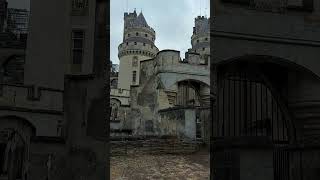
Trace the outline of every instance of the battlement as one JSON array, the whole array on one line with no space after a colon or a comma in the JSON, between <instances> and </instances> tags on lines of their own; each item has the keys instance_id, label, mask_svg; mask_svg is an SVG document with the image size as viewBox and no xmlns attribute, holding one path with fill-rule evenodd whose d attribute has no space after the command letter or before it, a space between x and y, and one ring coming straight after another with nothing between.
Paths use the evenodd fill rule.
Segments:
<instances>
[{"instance_id":1,"label":"battlement","mask_svg":"<svg viewBox=\"0 0 320 180\"><path fill-rule=\"evenodd\" d=\"M125 12L124 15L125 18L130 17L137 17L136 11L135 11L132 13Z\"/></svg>"},{"instance_id":2,"label":"battlement","mask_svg":"<svg viewBox=\"0 0 320 180\"><path fill-rule=\"evenodd\" d=\"M208 66L208 60L209 56L203 56L198 53L195 53L190 50L192 49L189 49L189 51L185 53L186 57L182 62L180 55L180 51L172 50L163 50L159 52L158 53L155 59L156 59L157 66L171 66L176 65L180 67L185 66L185 64L195 66Z\"/></svg>"},{"instance_id":3,"label":"battlement","mask_svg":"<svg viewBox=\"0 0 320 180\"><path fill-rule=\"evenodd\" d=\"M193 29L193 34L196 35L200 34L209 33L210 31L210 18L208 18L203 16L199 16L195 18L195 27Z\"/></svg>"},{"instance_id":4,"label":"battlement","mask_svg":"<svg viewBox=\"0 0 320 180\"><path fill-rule=\"evenodd\" d=\"M121 43L118 47L118 52L119 50L118 57L120 58L125 55L138 55L147 56L151 58L155 57L159 50L157 47L151 44L145 44L142 42L136 41L138 42L129 42Z\"/></svg>"},{"instance_id":5,"label":"battlement","mask_svg":"<svg viewBox=\"0 0 320 180\"><path fill-rule=\"evenodd\" d=\"M24 85L20 85L0 84L0 106L5 107L11 107L30 110L35 111L47 111L58 112L63 113L63 92L62 90L46 88L42 87L37 87Z\"/></svg>"}]
</instances>

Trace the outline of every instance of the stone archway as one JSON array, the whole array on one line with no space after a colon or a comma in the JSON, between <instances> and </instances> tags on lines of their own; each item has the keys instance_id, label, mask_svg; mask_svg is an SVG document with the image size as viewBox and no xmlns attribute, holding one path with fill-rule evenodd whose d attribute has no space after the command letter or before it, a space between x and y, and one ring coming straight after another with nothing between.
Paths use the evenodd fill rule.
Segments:
<instances>
[{"instance_id":1,"label":"stone archway","mask_svg":"<svg viewBox=\"0 0 320 180\"><path fill-rule=\"evenodd\" d=\"M217 96L215 114L213 121L213 141L212 145L215 152L214 163L214 168L215 178L226 179L239 179L239 174L236 172L229 173L233 168L240 168L243 175L240 179L246 179L245 175L247 169L241 167L251 167L250 173L255 174L254 178L263 177L266 179L285 179L290 180L296 177L309 177L305 174L316 174L313 168L303 169L307 166L312 167L317 167L320 160L311 159L305 160L311 157L307 149L308 146L312 150L316 150L314 146L320 139L318 126L320 122L315 120L317 115L309 112L315 112L320 110L320 104L316 105L320 100L318 93L320 89L320 81L319 77L309 70L290 61L274 57L266 56L247 55L242 57L223 62L216 65L217 85ZM312 127L313 133L307 133L306 127ZM228 167L222 167L221 165L226 163L231 165ZM240 158L240 164L232 164L232 162L239 161ZM309 143L309 139L313 139L312 143ZM250 158L250 164L246 160ZM259 171L265 171L262 175ZM235 147L239 151L234 151ZM316 89L317 91L309 90Z\"/></svg>"},{"instance_id":2,"label":"stone archway","mask_svg":"<svg viewBox=\"0 0 320 180\"><path fill-rule=\"evenodd\" d=\"M19 54L15 54L10 56L9 56L4 59L0 62L0 81L1 83L12 84L23 84L24 78L24 71L25 59L25 55Z\"/></svg>"},{"instance_id":3,"label":"stone archway","mask_svg":"<svg viewBox=\"0 0 320 180\"><path fill-rule=\"evenodd\" d=\"M202 107L206 106L209 107L210 103L209 99L210 89L209 85L201 81L196 80L192 79L188 79L186 80L179 81L175 84L177 84L177 86L176 105L181 106L193 106Z\"/></svg>"},{"instance_id":4,"label":"stone archway","mask_svg":"<svg viewBox=\"0 0 320 180\"><path fill-rule=\"evenodd\" d=\"M35 135L35 127L28 121L22 118L14 116L5 116L0 118L0 168L0 178L6 178L9 180L24 179L28 176L29 160L29 155L30 141L31 137Z\"/></svg>"}]
</instances>

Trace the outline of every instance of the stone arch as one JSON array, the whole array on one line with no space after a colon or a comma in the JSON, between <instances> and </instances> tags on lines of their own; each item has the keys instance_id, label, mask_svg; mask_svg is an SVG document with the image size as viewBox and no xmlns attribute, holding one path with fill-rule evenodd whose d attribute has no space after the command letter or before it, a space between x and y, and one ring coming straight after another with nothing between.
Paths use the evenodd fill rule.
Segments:
<instances>
[{"instance_id":1,"label":"stone arch","mask_svg":"<svg viewBox=\"0 0 320 180\"><path fill-rule=\"evenodd\" d=\"M259 66L262 73L260 73L261 77L272 92L278 100L282 107L285 112L287 119L292 119L287 123L290 123L292 127L294 126L295 132L291 132L291 136L296 136L302 138L302 131L298 124L302 124L294 120L294 111L297 109L293 109L287 106L289 105L284 103L288 99L282 93L278 93L279 87L284 85L280 83L276 83L277 79L282 77L277 77L275 72L281 71L283 76L287 76L291 72L295 72L302 76L307 76L308 80L312 81L317 84L319 84L317 88L320 89L320 77L317 73L312 70L307 68L304 66L287 59L266 55L262 55L248 54L243 56L235 57L222 61L217 64L218 69L221 69L221 67L230 65L232 64L241 63L246 66L250 66L254 65ZM271 72L270 69L274 69ZM284 81L288 81L285 78ZM297 77L298 79L301 77Z\"/></svg>"},{"instance_id":2,"label":"stone arch","mask_svg":"<svg viewBox=\"0 0 320 180\"><path fill-rule=\"evenodd\" d=\"M217 86L217 96L214 122L212 128L214 129L213 134L213 139L221 139L214 142L213 146L218 147L222 147L221 150L228 152L229 148L223 145L226 141L230 144L240 147L249 147L250 144L261 148L272 147L273 159L271 155L270 161L273 161L275 176L281 179L289 174L287 174L294 165L298 167L294 159L303 157L293 153L290 147L295 147L303 144L302 150L309 145L315 145L317 141L313 141L313 143L308 143L309 135L305 137L304 124L311 126L320 124L320 122L314 121L316 116L312 116L311 110L314 109L318 112L320 108L319 103L317 107L312 104L299 109L293 108L291 100L295 98L299 92L307 89L314 88L320 89L320 80L318 75L314 71L294 62L290 60L271 56L259 55L245 55L240 57L236 57L222 61L216 64ZM228 119L231 113L224 113L224 111L232 110L235 102L238 102L236 98L231 98L236 94L246 94L243 88L238 87L248 87L248 82L251 90L251 84L259 84L259 87L266 87L277 105L275 109L280 111L280 121L283 117L282 121L287 128L286 133L288 137L287 141L280 144L272 139L256 139L253 141L252 137L242 136L235 134L241 131L235 131L228 135L218 136L228 131L228 126L232 129L240 126L239 119L236 119L237 124L230 126L231 122L225 122L224 119ZM289 93L291 85L289 81L293 79L292 74L296 74L297 82L306 81L312 85L313 82L316 87L310 86L300 88L294 96ZM243 108L239 112L251 112L255 109L244 109L242 104L238 106ZM217 156L222 156L226 154L216 148L215 152ZM271 101L261 98L260 104L267 104ZM228 85L230 81L239 82L237 86ZM231 109L229 105L224 106L222 102L230 100ZM278 163L284 161L289 164L284 163L281 170ZM215 159L216 166L224 161ZM222 89L231 89L231 95ZM296 169L298 172L303 174L304 169ZM308 118L313 119L312 124L308 122ZM319 135L313 135L319 140ZM296 121L302 117L303 121ZM247 99L247 96L243 96L242 99ZM254 96L260 91L255 91ZM308 114L303 114L305 109ZM307 91L310 93L316 94L315 92ZM319 102L320 97L319 94L317 97ZM250 93L250 103L252 96ZM258 102L254 103L255 107ZM261 105L257 109L263 106Z\"/></svg>"},{"instance_id":3,"label":"stone arch","mask_svg":"<svg viewBox=\"0 0 320 180\"><path fill-rule=\"evenodd\" d=\"M320 80L320 75L319 75L314 71L313 70L306 67L291 60L279 57L278 57L267 55L248 54L246 55L233 57L219 62L219 63L216 64L219 66L228 64L241 61L243 62L260 63L269 63L276 64L281 66L286 67L290 69L295 69L309 73L316 77Z\"/></svg>"},{"instance_id":4,"label":"stone arch","mask_svg":"<svg viewBox=\"0 0 320 180\"><path fill-rule=\"evenodd\" d=\"M161 73L160 76L161 81L162 81L164 86L166 89L170 89L171 87L176 85L177 82L190 80L195 81L201 82L209 86L210 86L210 74L206 75L188 75L184 74L170 73Z\"/></svg>"},{"instance_id":5,"label":"stone arch","mask_svg":"<svg viewBox=\"0 0 320 180\"><path fill-rule=\"evenodd\" d=\"M11 54L7 56L2 58L0 62L0 77L2 82L7 83L23 83L25 58L25 55L23 54Z\"/></svg>"},{"instance_id":6,"label":"stone arch","mask_svg":"<svg viewBox=\"0 0 320 180\"><path fill-rule=\"evenodd\" d=\"M9 129L14 129L20 133L22 135L24 135L24 131L23 133L19 128L23 127L27 127L30 128L31 132L30 132L32 137L36 135L36 127L28 120L24 118L17 116L11 115L7 115L9 116L1 116L0 119L0 125L3 122L7 124L5 124L0 126L0 131L4 129L11 128ZM20 125L20 126L16 124L19 123ZM5 121L7 122L4 122Z\"/></svg>"},{"instance_id":7,"label":"stone arch","mask_svg":"<svg viewBox=\"0 0 320 180\"><path fill-rule=\"evenodd\" d=\"M187 79L176 82L177 87L177 91L176 104L178 105L187 106L191 105L192 106L210 106L210 102L208 98L210 94L210 86L202 81L198 80L190 79Z\"/></svg>"},{"instance_id":8,"label":"stone arch","mask_svg":"<svg viewBox=\"0 0 320 180\"><path fill-rule=\"evenodd\" d=\"M17 116L2 116L0 119L0 130L1 134L0 141L0 167L1 167L0 171L2 175L1 177L5 177L11 179L16 179L16 178L20 179L24 176L27 176L27 172L26 169L29 163L30 150L30 142L32 137L35 136L36 130L32 123L25 119Z\"/></svg>"}]
</instances>

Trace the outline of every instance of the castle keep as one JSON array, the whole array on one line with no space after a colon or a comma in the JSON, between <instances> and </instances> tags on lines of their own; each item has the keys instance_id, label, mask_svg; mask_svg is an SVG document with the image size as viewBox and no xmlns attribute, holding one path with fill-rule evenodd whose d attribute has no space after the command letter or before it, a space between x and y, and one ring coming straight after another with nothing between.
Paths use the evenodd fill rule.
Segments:
<instances>
[{"instance_id":1,"label":"castle keep","mask_svg":"<svg viewBox=\"0 0 320 180\"><path fill-rule=\"evenodd\" d=\"M123 41L119 46L119 54L120 66L118 79L113 78L110 84L114 84L118 80L117 87L113 86L110 93L111 113L110 127L112 132L111 136L118 136L126 132L136 136L160 136L169 135L191 140L201 139L204 140L209 137L209 128L210 86L210 54L209 19L203 16L198 16L195 20L195 25L191 39L191 43L192 47L185 53L185 59L181 59L179 51L168 49L159 51L155 44L156 32L148 24L142 12L138 15L135 10L133 13L124 13L124 28Z\"/></svg>"}]
</instances>

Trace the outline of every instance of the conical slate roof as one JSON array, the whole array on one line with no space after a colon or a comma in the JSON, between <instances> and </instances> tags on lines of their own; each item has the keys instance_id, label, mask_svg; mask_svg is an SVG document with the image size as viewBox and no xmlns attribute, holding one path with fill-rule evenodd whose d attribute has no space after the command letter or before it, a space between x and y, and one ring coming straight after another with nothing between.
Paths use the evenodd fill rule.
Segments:
<instances>
[{"instance_id":1,"label":"conical slate roof","mask_svg":"<svg viewBox=\"0 0 320 180\"><path fill-rule=\"evenodd\" d=\"M141 11L137 18L135 23L136 23L137 26L148 27L148 25L146 21L144 16L143 15Z\"/></svg>"}]
</instances>

